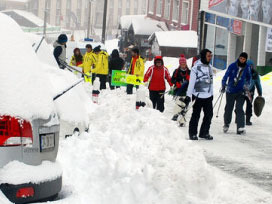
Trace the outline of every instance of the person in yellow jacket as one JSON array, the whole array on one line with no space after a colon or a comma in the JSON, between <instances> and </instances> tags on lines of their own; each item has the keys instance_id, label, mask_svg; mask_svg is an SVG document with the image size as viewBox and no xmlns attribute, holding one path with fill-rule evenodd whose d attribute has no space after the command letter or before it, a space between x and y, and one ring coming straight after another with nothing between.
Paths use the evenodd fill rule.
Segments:
<instances>
[{"instance_id":1,"label":"person in yellow jacket","mask_svg":"<svg viewBox=\"0 0 272 204\"><path fill-rule=\"evenodd\" d=\"M90 83L92 82L91 71L93 66L94 66L96 59L95 55L92 50L92 46L89 44L87 44L86 47L86 52L83 57L83 63L80 65L79 66L83 68L83 72L90 77L84 77L86 82L90 82Z\"/></svg>"},{"instance_id":2,"label":"person in yellow jacket","mask_svg":"<svg viewBox=\"0 0 272 204\"><path fill-rule=\"evenodd\" d=\"M145 70L144 60L139 54L139 49L136 47L134 47L131 51L132 57L130 66L128 70L128 74L134 75L142 77L144 76L144 68ZM133 94L133 86L135 85L129 84L127 84L127 94ZM138 86L135 87L138 88Z\"/></svg>"},{"instance_id":3,"label":"person in yellow jacket","mask_svg":"<svg viewBox=\"0 0 272 204\"><path fill-rule=\"evenodd\" d=\"M100 90L105 89L106 89L106 83L109 70L109 63L108 58L109 56L107 52L100 50L101 46L98 46L94 48L93 51L95 54L96 60L94 66L93 70L92 68L93 78L93 82L96 76L97 77L100 79Z\"/></svg>"}]
</instances>

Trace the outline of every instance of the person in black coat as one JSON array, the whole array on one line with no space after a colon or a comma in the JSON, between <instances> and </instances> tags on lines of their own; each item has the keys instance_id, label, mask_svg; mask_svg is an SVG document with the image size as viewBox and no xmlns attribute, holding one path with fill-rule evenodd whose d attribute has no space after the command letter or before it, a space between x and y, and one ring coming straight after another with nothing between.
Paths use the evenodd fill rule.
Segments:
<instances>
[{"instance_id":1,"label":"person in black coat","mask_svg":"<svg viewBox=\"0 0 272 204\"><path fill-rule=\"evenodd\" d=\"M120 59L119 53L117 49L114 49L112 52L109 63L109 77L110 83L111 85L111 79L112 71L115 70L122 70L124 67L125 62L124 61L121 57ZM112 90L116 87L110 85L111 91ZM117 88L119 88L118 86Z\"/></svg>"}]
</instances>

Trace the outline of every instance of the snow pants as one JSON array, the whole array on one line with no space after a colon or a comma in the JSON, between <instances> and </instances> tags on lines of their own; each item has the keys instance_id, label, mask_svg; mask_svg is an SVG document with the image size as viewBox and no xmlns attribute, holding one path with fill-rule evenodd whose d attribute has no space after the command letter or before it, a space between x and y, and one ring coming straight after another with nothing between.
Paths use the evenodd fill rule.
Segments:
<instances>
[{"instance_id":1,"label":"snow pants","mask_svg":"<svg viewBox=\"0 0 272 204\"><path fill-rule=\"evenodd\" d=\"M245 117L243 107L245 101L245 97L243 93L236 93L232 94L230 93L226 93L226 101L224 117L224 121L225 125L229 125L231 123L233 110L235 104L236 121L237 125L237 129L246 127L245 126Z\"/></svg>"},{"instance_id":2,"label":"snow pants","mask_svg":"<svg viewBox=\"0 0 272 204\"><path fill-rule=\"evenodd\" d=\"M189 123L189 136L191 137L195 135L197 135L198 125L200 117L201 111L203 108L204 115L199 135L204 136L208 135L209 133L211 122L211 121L213 117L213 96L211 96L211 97L203 99L202 98L198 98L194 99L196 100L193 106L193 111L191 119Z\"/></svg>"},{"instance_id":3,"label":"snow pants","mask_svg":"<svg viewBox=\"0 0 272 204\"><path fill-rule=\"evenodd\" d=\"M159 110L161 112L165 111L164 110L164 95L165 91L164 90L162 91L151 91L150 89L149 93L150 97L151 102L152 100L153 108Z\"/></svg>"},{"instance_id":4,"label":"snow pants","mask_svg":"<svg viewBox=\"0 0 272 204\"><path fill-rule=\"evenodd\" d=\"M250 121L250 120L252 116L252 110L253 106L252 105L254 96L255 95L251 94L252 100L251 102L248 97L245 97L246 103L246 121Z\"/></svg>"},{"instance_id":5,"label":"snow pants","mask_svg":"<svg viewBox=\"0 0 272 204\"><path fill-rule=\"evenodd\" d=\"M100 82L100 90L105 89L106 89L107 75L97 74L93 74L92 76L92 80L94 83L95 78L98 77Z\"/></svg>"}]
</instances>

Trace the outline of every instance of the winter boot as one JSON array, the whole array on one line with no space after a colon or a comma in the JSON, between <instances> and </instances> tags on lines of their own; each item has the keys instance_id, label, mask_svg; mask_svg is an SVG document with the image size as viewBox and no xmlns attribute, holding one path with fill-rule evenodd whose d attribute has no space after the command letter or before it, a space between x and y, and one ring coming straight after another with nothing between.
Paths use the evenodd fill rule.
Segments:
<instances>
[{"instance_id":1,"label":"winter boot","mask_svg":"<svg viewBox=\"0 0 272 204\"><path fill-rule=\"evenodd\" d=\"M243 128L238 128L237 130L237 134L240 135L245 135L246 134L246 130Z\"/></svg>"},{"instance_id":2,"label":"winter boot","mask_svg":"<svg viewBox=\"0 0 272 204\"><path fill-rule=\"evenodd\" d=\"M205 134L207 135L199 135L199 139L200 138L208 140L213 140L213 137L209 134Z\"/></svg>"},{"instance_id":3,"label":"winter boot","mask_svg":"<svg viewBox=\"0 0 272 204\"><path fill-rule=\"evenodd\" d=\"M188 138L191 140L198 140L198 139L197 135L193 135Z\"/></svg>"},{"instance_id":4,"label":"winter boot","mask_svg":"<svg viewBox=\"0 0 272 204\"><path fill-rule=\"evenodd\" d=\"M247 118L246 121L246 125L248 126L252 126L252 121L251 123L250 118Z\"/></svg>"},{"instance_id":5,"label":"winter boot","mask_svg":"<svg viewBox=\"0 0 272 204\"><path fill-rule=\"evenodd\" d=\"M177 120L179 116L178 114L175 114L172 118L173 121L177 121Z\"/></svg>"},{"instance_id":6,"label":"winter boot","mask_svg":"<svg viewBox=\"0 0 272 204\"><path fill-rule=\"evenodd\" d=\"M223 127L223 132L226 133L228 132L229 127L230 126L225 124Z\"/></svg>"}]
</instances>

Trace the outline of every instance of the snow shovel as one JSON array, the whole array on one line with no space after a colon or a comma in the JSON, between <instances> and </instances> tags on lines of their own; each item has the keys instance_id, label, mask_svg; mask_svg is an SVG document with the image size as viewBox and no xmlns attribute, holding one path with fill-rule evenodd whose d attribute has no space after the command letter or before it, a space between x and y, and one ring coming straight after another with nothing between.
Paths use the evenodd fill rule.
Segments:
<instances>
[{"instance_id":1,"label":"snow shovel","mask_svg":"<svg viewBox=\"0 0 272 204\"><path fill-rule=\"evenodd\" d=\"M88 75L82 72L67 64L66 62L61 60L61 62L60 60L61 64L65 66L66 68L80 73L86 77L89 78L92 76L90 75Z\"/></svg>"},{"instance_id":2,"label":"snow shovel","mask_svg":"<svg viewBox=\"0 0 272 204\"><path fill-rule=\"evenodd\" d=\"M265 104L265 100L264 97L260 96L258 96L254 101L254 112L257 117L259 117L261 114Z\"/></svg>"}]
</instances>

